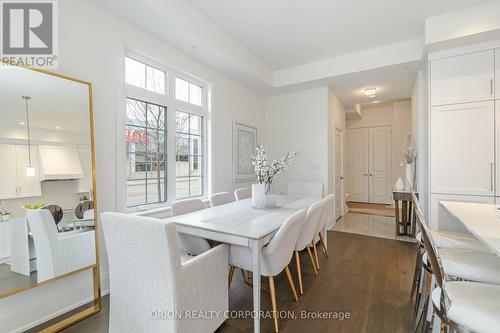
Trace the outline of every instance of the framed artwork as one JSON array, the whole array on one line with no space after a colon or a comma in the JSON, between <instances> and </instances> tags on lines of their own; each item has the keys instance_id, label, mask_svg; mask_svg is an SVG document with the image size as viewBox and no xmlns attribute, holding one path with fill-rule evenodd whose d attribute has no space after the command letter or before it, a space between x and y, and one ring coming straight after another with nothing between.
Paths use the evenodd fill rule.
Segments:
<instances>
[{"instance_id":1,"label":"framed artwork","mask_svg":"<svg viewBox=\"0 0 500 333\"><path fill-rule=\"evenodd\" d=\"M255 178L254 168L252 164L252 156L255 152L257 141L257 129L240 123L233 122L233 181L243 181L254 180Z\"/></svg>"}]
</instances>

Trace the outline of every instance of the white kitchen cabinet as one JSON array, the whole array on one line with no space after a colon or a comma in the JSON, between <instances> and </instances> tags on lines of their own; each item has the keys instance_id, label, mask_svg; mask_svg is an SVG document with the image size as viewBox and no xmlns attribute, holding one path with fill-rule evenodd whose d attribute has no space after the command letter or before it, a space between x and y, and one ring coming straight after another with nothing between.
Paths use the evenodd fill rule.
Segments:
<instances>
[{"instance_id":1,"label":"white kitchen cabinet","mask_svg":"<svg viewBox=\"0 0 500 333\"><path fill-rule=\"evenodd\" d=\"M500 197L500 100L496 100L495 115L495 126L496 134L495 138L496 146L496 190L495 195Z\"/></svg>"},{"instance_id":2,"label":"white kitchen cabinet","mask_svg":"<svg viewBox=\"0 0 500 333\"><path fill-rule=\"evenodd\" d=\"M5 199L16 198L18 193L17 176L16 154L16 150L14 145L1 144L0 147L0 199Z\"/></svg>"},{"instance_id":3,"label":"white kitchen cabinet","mask_svg":"<svg viewBox=\"0 0 500 333\"><path fill-rule=\"evenodd\" d=\"M496 99L500 99L500 48L497 48L495 51L495 71L496 69L495 76L495 91L496 89L495 97Z\"/></svg>"},{"instance_id":4,"label":"white kitchen cabinet","mask_svg":"<svg viewBox=\"0 0 500 333\"><path fill-rule=\"evenodd\" d=\"M17 173L17 180L18 192L17 197L32 197L41 196L40 171L38 161L38 148L35 146L31 146L31 163L35 171L35 175L30 177L26 176L26 169L29 163L29 151L28 146L22 145L16 145Z\"/></svg>"},{"instance_id":5,"label":"white kitchen cabinet","mask_svg":"<svg viewBox=\"0 0 500 333\"><path fill-rule=\"evenodd\" d=\"M494 99L495 54L494 50L488 50L477 52L435 60L431 61L431 105L434 106L490 100Z\"/></svg>"},{"instance_id":6,"label":"white kitchen cabinet","mask_svg":"<svg viewBox=\"0 0 500 333\"><path fill-rule=\"evenodd\" d=\"M37 147L33 146L31 148L31 155L32 165L35 170L35 177L30 177L26 176L26 169L29 163L28 152L28 147L23 145L15 145L1 144L0 149L0 199L6 199L30 197L41 196L41 186L39 177L38 156L38 152Z\"/></svg>"},{"instance_id":7,"label":"white kitchen cabinet","mask_svg":"<svg viewBox=\"0 0 500 333\"><path fill-rule=\"evenodd\" d=\"M474 196L452 195L433 194L431 196L431 206L430 223L431 229L436 230L448 230L465 231L463 226L456 219L452 218L447 214L443 214L443 213L439 206L439 201L466 202L491 204L495 203L495 197Z\"/></svg>"},{"instance_id":8,"label":"white kitchen cabinet","mask_svg":"<svg viewBox=\"0 0 500 333\"><path fill-rule=\"evenodd\" d=\"M77 180L77 193L84 193L88 192L93 188L92 175L92 165L91 146L80 146L76 148L79 157L83 172L83 178Z\"/></svg>"},{"instance_id":9,"label":"white kitchen cabinet","mask_svg":"<svg viewBox=\"0 0 500 333\"><path fill-rule=\"evenodd\" d=\"M431 108L431 193L491 196L495 196L495 118L494 101L482 102L452 105Z\"/></svg>"}]
</instances>

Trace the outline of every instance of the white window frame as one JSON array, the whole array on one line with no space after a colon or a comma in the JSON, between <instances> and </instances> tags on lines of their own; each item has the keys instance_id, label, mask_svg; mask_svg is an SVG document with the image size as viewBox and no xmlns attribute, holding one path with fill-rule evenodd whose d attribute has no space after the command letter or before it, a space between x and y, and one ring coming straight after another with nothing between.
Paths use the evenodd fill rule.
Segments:
<instances>
[{"instance_id":1,"label":"white window frame","mask_svg":"<svg viewBox=\"0 0 500 333\"><path fill-rule=\"evenodd\" d=\"M207 199L209 190L209 163L211 159L209 146L210 138L210 94L210 84L184 72L162 64L129 50L125 50L123 60L122 82L124 94L120 94L122 109L120 125L117 129L118 139L117 149L125 159L121 164L117 162L117 168L122 168L121 172L117 172L118 178L124 180L117 184L118 193L123 193L123 204L117 203L126 211L139 211L168 206L176 200L176 117L177 111L189 113L203 117L202 140L203 161L202 170L202 178L203 194L197 198ZM126 159L126 150L124 136L126 125L126 98L131 98L160 105L166 107L167 137L167 197L165 202L131 207L127 207L126 174L124 166ZM125 83L125 57L131 58L144 64L165 72L165 83L166 91L164 95ZM202 87L202 107L186 102L175 99L175 81L176 77Z\"/></svg>"}]
</instances>

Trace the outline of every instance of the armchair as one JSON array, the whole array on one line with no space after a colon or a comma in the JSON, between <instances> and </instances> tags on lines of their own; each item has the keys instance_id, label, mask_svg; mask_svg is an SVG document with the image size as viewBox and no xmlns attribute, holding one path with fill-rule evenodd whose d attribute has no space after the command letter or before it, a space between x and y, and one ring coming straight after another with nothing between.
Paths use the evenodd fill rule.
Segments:
<instances>
[{"instance_id":1,"label":"armchair","mask_svg":"<svg viewBox=\"0 0 500 333\"><path fill-rule=\"evenodd\" d=\"M36 255L37 281L41 282L46 280L96 263L95 240L95 231L90 231L58 232L50 210L40 209L27 212L26 217L33 236Z\"/></svg>"},{"instance_id":2,"label":"armchair","mask_svg":"<svg viewBox=\"0 0 500 333\"><path fill-rule=\"evenodd\" d=\"M227 286L228 262L228 249L226 245L220 245L194 257L180 253L177 243L177 233L174 223L166 223L156 219L116 213L104 213L100 216L109 260L110 280L110 312L109 333L146 332L178 332L182 333L197 332L213 332L225 321L224 313L228 310L228 290ZM214 314L208 318L186 318L187 312L204 312Z\"/></svg>"}]
</instances>

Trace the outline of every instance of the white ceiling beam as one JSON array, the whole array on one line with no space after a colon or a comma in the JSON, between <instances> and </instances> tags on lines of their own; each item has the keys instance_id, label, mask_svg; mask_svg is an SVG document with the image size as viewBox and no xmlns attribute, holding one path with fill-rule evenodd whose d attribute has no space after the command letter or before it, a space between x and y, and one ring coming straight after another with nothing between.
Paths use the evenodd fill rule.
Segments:
<instances>
[{"instance_id":1,"label":"white ceiling beam","mask_svg":"<svg viewBox=\"0 0 500 333\"><path fill-rule=\"evenodd\" d=\"M423 59L423 40L419 38L380 47L320 61L283 69L274 72L274 87L280 87L312 81L323 80L332 77L374 69L419 61Z\"/></svg>"},{"instance_id":2,"label":"white ceiling beam","mask_svg":"<svg viewBox=\"0 0 500 333\"><path fill-rule=\"evenodd\" d=\"M466 44L483 42L500 35L500 0L484 5L470 8L456 12L427 19L425 23L425 43L428 50L434 50L449 47L459 47L461 43Z\"/></svg>"}]
</instances>

